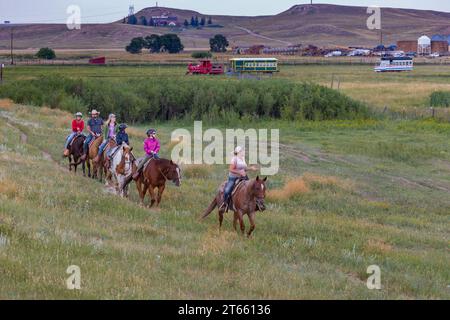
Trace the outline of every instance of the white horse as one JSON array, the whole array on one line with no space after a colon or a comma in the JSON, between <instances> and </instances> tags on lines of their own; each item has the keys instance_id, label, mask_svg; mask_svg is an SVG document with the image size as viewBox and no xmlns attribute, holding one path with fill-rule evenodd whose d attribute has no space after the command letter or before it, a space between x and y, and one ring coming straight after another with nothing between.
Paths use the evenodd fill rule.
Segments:
<instances>
[{"instance_id":1,"label":"white horse","mask_svg":"<svg viewBox=\"0 0 450 320\"><path fill-rule=\"evenodd\" d=\"M124 142L121 146L117 147L118 149L115 153L112 159L111 164L110 170L111 176L111 180L114 181L116 191L118 195L124 197L128 197L128 185L125 185L125 181L132 175L133 161L132 148L126 144Z\"/></svg>"}]
</instances>

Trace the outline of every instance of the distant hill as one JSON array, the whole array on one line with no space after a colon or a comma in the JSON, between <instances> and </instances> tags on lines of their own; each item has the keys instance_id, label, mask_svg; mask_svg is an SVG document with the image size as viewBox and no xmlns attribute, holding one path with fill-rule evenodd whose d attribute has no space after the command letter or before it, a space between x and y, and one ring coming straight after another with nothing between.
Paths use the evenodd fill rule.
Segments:
<instances>
[{"instance_id":1,"label":"distant hill","mask_svg":"<svg viewBox=\"0 0 450 320\"><path fill-rule=\"evenodd\" d=\"M179 34L186 48L207 48L209 38L218 33L223 33L228 37L232 46L247 46L257 44L273 46L284 46L288 44L312 44L320 46L376 46L379 42L379 34L366 28L367 13L365 7L343 6L319 4L315 5L297 5L282 13L270 16L243 17L245 16L205 15L196 11L157 7L146 8L136 13L138 20L142 15L148 19L152 16L168 13L178 17L180 24L194 16L212 18L214 23L223 26L223 28L204 28L200 30L193 28L175 28L153 27L123 24L121 20L107 24L83 24L81 30L68 31L65 25L49 24L35 24L15 26L15 46L20 49L35 48L46 46L63 49L98 49L123 48L132 37L160 33L173 32ZM389 44L400 40L415 39L424 34L450 34L450 13L433 11L385 8L382 13L385 44ZM0 49L9 49L9 30L4 26L0 26Z\"/></svg>"}]
</instances>

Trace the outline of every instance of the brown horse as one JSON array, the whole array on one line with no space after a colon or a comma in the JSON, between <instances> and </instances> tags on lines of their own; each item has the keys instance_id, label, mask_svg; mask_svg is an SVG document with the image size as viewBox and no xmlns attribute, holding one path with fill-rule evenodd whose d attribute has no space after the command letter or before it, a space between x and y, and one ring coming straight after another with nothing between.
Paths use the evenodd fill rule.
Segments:
<instances>
[{"instance_id":1,"label":"brown horse","mask_svg":"<svg viewBox=\"0 0 450 320\"><path fill-rule=\"evenodd\" d=\"M97 164L99 168L99 180L102 181L103 179L103 174L105 177L105 181L107 186L110 182L111 184L112 175L109 169L110 169L111 164L109 160L107 155L109 150L118 146L115 140L116 139L110 139L101 156L97 156L94 160Z\"/></svg>"},{"instance_id":2,"label":"brown horse","mask_svg":"<svg viewBox=\"0 0 450 320\"><path fill-rule=\"evenodd\" d=\"M98 172L99 174L100 165L93 160L98 156L99 147L103 141L103 137L102 136L98 136L91 144L89 148L86 161L88 170L88 177L93 177L91 178L96 179L99 177ZM92 175L91 172L91 164L92 166Z\"/></svg>"},{"instance_id":3,"label":"brown horse","mask_svg":"<svg viewBox=\"0 0 450 320\"><path fill-rule=\"evenodd\" d=\"M266 191L266 184L267 178L261 179L258 177L254 180L244 181L238 185L232 195L232 204L230 208L234 213L233 227L237 231L237 222L239 222L242 234L245 234L245 225L243 219L243 215L248 215L251 226L247 234L249 238L256 227L255 221L256 211L265 211L265 206L264 202ZM219 222L220 228L222 227L225 208L222 209L224 189L226 182L220 186L218 193L207 209L205 211L202 217L204 219L211 214L212 211L217 207L219 207Z\"/></svg>"},{"instance_id":4,"label":"brown horse","mask_svg":"<svg viewBox=\"0 0 450 320\"><path fill-rule=\"evenodd\" d=\"M72 142L69 146L69 153L68 157L69 161L69 171L72 171L72 167L74 167L74 171L76 175L77 172L77 167L81 164L82 164L83 174L85 177L85 161L81 160L81 158L83 154L83 145L86 138L84 135L80 134L74 138ZM72 161L73 158L73 163Z\"/></svg>"},{"instance_id":5,"label":"brown horse","mask_svg":"<svg viewBox=\"0 0 450 320\"><path fill-rule=\"evenodd\" d=\"M152 159L148 165L146 166L136 182L136 184L142 204L144 204L144 199L148 190L151 200L150 208L156 204L157 208L160 205L163 193L165 189L167 181L172 181L178 188L181 184L181 171L178 165L173 162L173 161L165 159ZM137 169L136 165L133 165L133 175ZM158 193L154 194L157 187Z\"/></svg>"}]
</instances>

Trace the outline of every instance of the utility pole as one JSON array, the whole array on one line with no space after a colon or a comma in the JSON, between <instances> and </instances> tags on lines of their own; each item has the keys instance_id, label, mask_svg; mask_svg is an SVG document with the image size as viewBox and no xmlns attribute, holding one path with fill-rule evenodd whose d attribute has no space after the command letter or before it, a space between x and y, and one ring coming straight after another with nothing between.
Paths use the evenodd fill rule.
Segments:
<instances>
[{"instance_id":1,"label":"utility pole","mask_svg":"<svg viewBox=\"0 0 450 320\"><path fill-rule=\"evenodd\" d=\"M14 29L15 28L11 27L11 65L14 65L14 52L13 54L14 46Z\"/></svg>"},{"instance_id":2,"label":"utility pole","mask_svg":"<svg viewBox=\"0 0 450 320\"><path fill-rule=\"evenodd\" d=\"M11 65L14 65L14 56L13 52L14 44L14 29L12 25L10 27L10 49ZM6 24L10 25L12 23L9 21L4 21L4 24Z\"/></svg>"}]
</instances>

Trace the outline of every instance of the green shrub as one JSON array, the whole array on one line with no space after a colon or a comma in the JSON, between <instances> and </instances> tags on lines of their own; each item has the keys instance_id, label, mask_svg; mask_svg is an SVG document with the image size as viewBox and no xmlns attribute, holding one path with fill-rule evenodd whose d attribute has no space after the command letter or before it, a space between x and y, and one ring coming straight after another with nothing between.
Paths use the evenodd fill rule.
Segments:
<instances>
[{"instance_id":1,"label":"green shrub","mask_svg":"<svg viewBox=\"0 0 450 320\"><path fill-rule=\"evenodd\" d=\"M54 50L50 48L42 48L36 53L36 57L41 58L39 59L44 59L51 60L56 58L56 55Z\"/></svg>"},{"instance_id":2,"label":"green shrub","mask_svg":"<svg viewBox=\"0 0 450 320\"><path fill-rule=\"evenodd\" d=\"M203 59L212 58L212 54L213 53L209 52L203 51L205 52L196 52L192 53L192 58L199 59Z\"/></svg>"},{"instance_id":3,"label":"green shrub","mask_svg":"<svg viewBox=\"0 0 450 320\"><path fill-rule=\"evenodd\" d=\"M95 108L105 115L112 113L118 114L121 120L133 123L140 123L160 120L187 119L198 120L202 119L224 123L232 123L239 119L250 121L256 118L283 118L287 120L321 120L367 118L369 114L365 105L338 92L319 85L307 83L298 83L282 80L241 80L231 79L218 81L210 78L173 78L112 80L74 79L48 76L32 80L23 80L7 83L0 87L0 97L9 98L18 103L37 105L47 105L53 108L60 108L71 112Z\"/></svg>"},{"instance_id":4,"label":"green shrub","mask_svg":"<svg viewBox=\"0 0 450 320\"><path fill-rule=\"evenodd\" d=\"M446 91L437 91L433 93L432 92L430 99L430 105L433 107L450 107L450 92Z\"/></svg>"}]
</instances>

